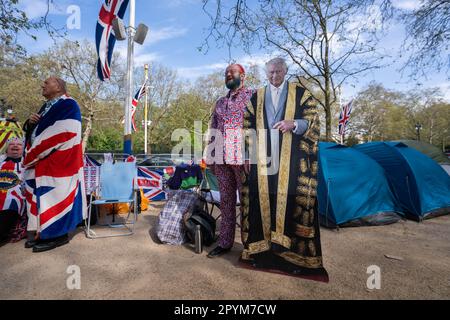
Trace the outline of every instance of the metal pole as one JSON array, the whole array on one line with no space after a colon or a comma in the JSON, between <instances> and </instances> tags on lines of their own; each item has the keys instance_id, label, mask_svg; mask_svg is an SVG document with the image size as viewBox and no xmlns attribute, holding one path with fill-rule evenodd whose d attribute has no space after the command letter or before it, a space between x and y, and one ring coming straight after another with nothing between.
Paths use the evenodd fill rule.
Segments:
<instances>
[{"instance_id":1,"label":"metal pole","mask_svg":"<svg viewBox=\"0 0 450 320\"><path fill-rule=\"evenodd\" d=\"M339 101L340 111L343 112L342 107L342 85L340 85L339 88ZM340 144L343 145L344 141L345 126L342 131L342 134L340 136Z\"/></svg>"},{"instance_id":2,"label":"metal pole","mask_svg":"<svg viewBox=\"0 0 450 320\"><path fill-rule=\"evenodd\" d=\"M145 81L146 85L145 92L145 96L144 115L144 152L146 156L147 154L147 145L148 133L147 129L148 115L148 92L149 88L148 81L148 71L149 67L146 63L144 67L145 71Z\"/></svg>"},{"instance_id":3,"label":"metal pole","mask_svg":"<svg viewBox=\"0 0 450 320\"><path fill-rule=\"evenodd\" d=\"M149 95L148 114L148 121L147 125L151 125L152 121L152 112L151 114L152 109L151 96ZM148 90L149 94L151 92L149 91L155 88L153 85L150 85L150 81L149 80ZM149 77L152 77L152 64L150 64L149 67ZM152 153L151 146L148 145L148 151L150 154ZM147 142L150 142L150 135L148 138L149 141ZM151 129L151 126L150 127Z\"/></svg>"},{"instance_id":4,"label":"metal pole","mask_svg":"<svg viewBox=\"0 0 450 320\"><path fill-rule=\"evenodd\" d=\"M130 21L128 29L128 39L127 62L127 75L126 96L124 110L125 114L124 135L124 150L123 148L125 154L132 154L132 148L131 125L131 98L133 87L134 51L135 20L135 0L130 0Z\"/></svg>"}]
</instances>

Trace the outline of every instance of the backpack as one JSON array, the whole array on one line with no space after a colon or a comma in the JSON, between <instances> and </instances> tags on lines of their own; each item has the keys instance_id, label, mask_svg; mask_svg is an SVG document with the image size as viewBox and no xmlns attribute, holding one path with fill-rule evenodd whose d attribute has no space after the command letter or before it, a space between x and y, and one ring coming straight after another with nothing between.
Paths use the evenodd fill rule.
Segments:
<instances>
[{"instance_id":1,"label":"backpack","mask_svg":"<svg viewBox=\"0 0 450 320\"><path fill-rule=\"evenodd\" d=\"M204 210L200 206L196 205L191 215L185 219L185 224L187 237L193 244L195 241L195 236L196 226L200 225L201 232L202 236L202 242L204 246L209 246L214 243L215 239L216 223L215 219Z\"/></svg>"}]
</instances>

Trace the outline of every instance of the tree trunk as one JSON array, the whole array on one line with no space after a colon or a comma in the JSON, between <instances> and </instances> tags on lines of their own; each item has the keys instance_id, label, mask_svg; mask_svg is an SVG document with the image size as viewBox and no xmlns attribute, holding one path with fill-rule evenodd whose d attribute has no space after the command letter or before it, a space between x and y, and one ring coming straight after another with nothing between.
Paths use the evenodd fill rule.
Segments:
<instances>
[{"instance_id":1,"label":"tree trunk","mask_svg":"<svg viewBox=\"0 0 450 320\"><path fill-rule=\"evenodd\" d=\"M143 143L147 143L147 154L150 155L152 154L151 145L151 139L153 128L151 125L148 129L148 140L147 142L143 141L145 142Z\"/></svg>"},{"instance_id":2,"label":"tree trunk","mask_svg":"<svg viewBox=\"0 0 450 320\"><path fill-rule=\"evenodd\" d=\"M433 138L433 129L434 125L433 116L435 115L432 115L432 118L430 120L430 124L429 139L429 143L432 144Z\"/></svg>"},{"instance_id":3,"label":"tree trunk","mask_svg":"<svg viewBox=\"0 0 450 320\"><path fill-rule=\"evenodd\" d=\"M331 109L331 104L330 79L328 74L326 71L325 80L325 90L324 103L326 118L326 141L331 141L331 126L332 120Z\"/></svg>"},{"instance_id":4,"label":"tree trunk","mask_svg":"<svg viewBox=\"0 0 450 320\"><path fill-rule=\"evenodd\" d=\"M331 141L331 109L328 107L327 106L325 110L326 120L326 141Z\"/></svg>"},{"instance_id":5,"label":"tree trunk","mask_svg":"<svg viewBox=\"0 0 450 320\"><path fill-rule=\"evenodd\" d=\"M84 154L87 146L88 139L90 135L92 128L93 117L91 116L89 116L87 120L87 122L83 135L82 144L82 148Z\"/></svg>"},{"instance_id":6,"label":"tree trunk","mask_svg":"<svg viewBox=\"0 0 450 320\"><path fill-rule=\"evenodd\" d=\"M330 45L328 37L327 25L325 19L321 19L321 27L324 33L325 40L324 65L324 69L325 91L324 101L326 112L326 140L331 141L331 94L330 90L331 86L331 77L332 75L330 71L329 61ZM344 131L344 138L345 136L345 129Z\"/></svg>"}]
</instances>

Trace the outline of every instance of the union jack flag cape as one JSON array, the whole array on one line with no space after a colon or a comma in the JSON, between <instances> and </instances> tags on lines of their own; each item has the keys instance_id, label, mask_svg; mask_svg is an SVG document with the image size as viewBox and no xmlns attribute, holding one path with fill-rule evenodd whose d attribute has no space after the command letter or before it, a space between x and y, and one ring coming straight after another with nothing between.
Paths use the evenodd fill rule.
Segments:
<instances>
[{"instance_id":1,"label":"union jack flag cape","mask_svg":"<svg viewBox=\"0 0 450 320\"><path fill-rule=\"evenodd\" d=\"M38 230L41 239L54 238L65 234L74 229L86 216L86 200L84 182L81 129L81 111L76 101L67 96L62 96L57 102L53 104L47 112L43 114L34 131L35 137L32 142L28 141L23 162L25 169L24 175L26 189L25 194L29 216L28 230Z\"/></svg>"},{"instance_id":2,"label":"union jack flag cape","mask_svg":"<svg viewBox=\"0 0 450 320\"><path fill-rule=\"evenodd\" d=\"M96 45L98 57L97 70L98 76L101 81L103 81L110 78L111 72L110 66L114 47L116 40L112 26L112 22L116 17L122 19L125 13L129 0L105 0L105 1L101 8L96 28Z\"/></svg>"},{"instance_id":3,"label":"union jack flag cape","mask_svg":"<svg viewBox=\"0 0 450 320\"><path fill-rule=\"evenodd\" d=\"M353 100L350 101L350 102L343 106L343 107L340 114L339 121L339 135L344 135L346 126L349 121L351 112L352 112L352 106Z\"/></svg>"},{"instance_id":4,"label":"union jack flag cape","mask_svg":"<svg viewBox=\"0 0 450 320\"><path fill-rule=\"evenodd\" d=\"M21 187L22 178L23 172L23 168L20 162L15 162L6 158L0 165L0 210L10 210L18 212L19 216L23 214L25 206L24 198L22 194Z\"/></svg>"},{"instance_id":5,"label":"union jack flag cape","mask_svg":"<svg viewBox=\"0 0 450 320\"><path fill-rule=\"evenodd\" d=\"M144 82L137 92L136 93L132 100L131 111L131 121L133 133L137 131L137 129L135 121L135 115L138 103L140 99L144 96L146 92L146 88L147 82Z\"/></svg>"},{"instance_id":6,"label":"union jack flag cape","mask_svg":"<svg viewBox=\"0 0 450 320\"><path fill-rule=\"evenodd\" d=\"M144 167L138 167L138 172L137 183L140 189L143 189L144 194L147 199L154 201L162 200L166 200L166 195L163 189L163 179L162 175L163 173L157 170L150 170Z\"/></svg>"}]
</instances>

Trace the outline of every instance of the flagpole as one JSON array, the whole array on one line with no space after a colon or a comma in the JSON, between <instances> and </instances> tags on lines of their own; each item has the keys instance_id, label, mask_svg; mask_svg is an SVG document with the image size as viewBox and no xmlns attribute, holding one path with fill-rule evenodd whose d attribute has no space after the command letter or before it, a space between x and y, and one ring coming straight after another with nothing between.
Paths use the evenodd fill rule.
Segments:
<instances>
[{"instance_id":1,"label":"flagpole","mask_svg":"<svg viewBox=\"0 0 450 320\"><path fill-rule=\"evenodd\" d=\"M339 103L341 112L343 112L342 109L342 85L340 85L339 88ZM343 127L342 132L342 134L340 136L340 144L343 145L345 129L345 127Z\"/></svg>"},{"instance_id":2,"label":"flagpole","mask_svg":"<svg viewBox=\"0 0 450 320\"><path fill-rule=\"evenodd\" d=\"M127 61L127 75L126 96L124 110L125 114L124 133L124 143L123 148L125 154L132 154L132 147L131 124L131 96L133 88L133 80L134 58L133 60L134 52L134 46L135 24L135 0L130 0L130 21L128 29L128 38Z\"/></svg>"},{"instance_id":3,"label":"flagpole","mask_svg":"<svg viewBox=\"0 0 450 320\"><path fill-rule=\"evenodd\" d=\"M146 64L144 65L145 73L145 81L146 85L145 92L145 96L144 115L144 152L146 156L147 154L147 147L148 133L147 129L148 115L148 92L149 88L148 81L148 71L149 67L148 64Z\"/></svg>"}]
</instances>

